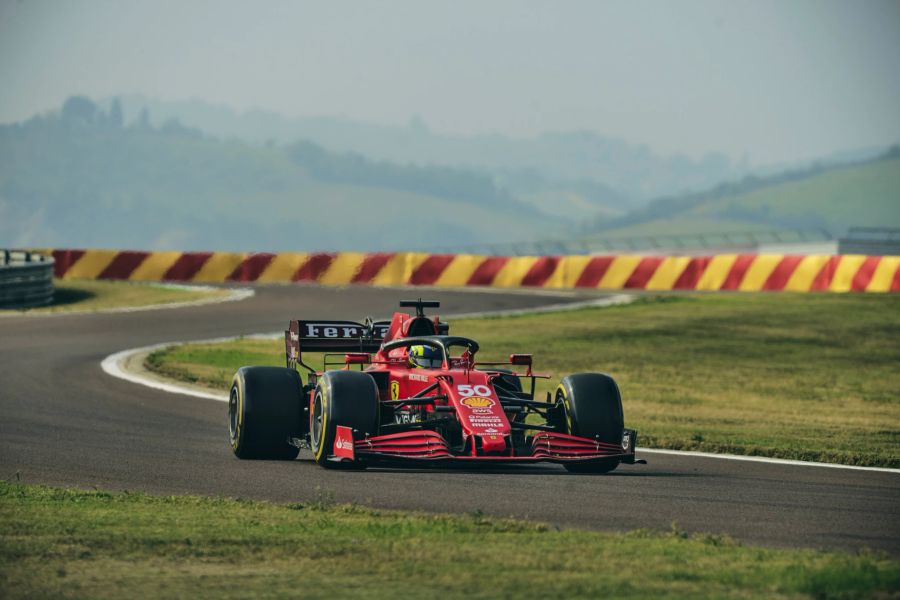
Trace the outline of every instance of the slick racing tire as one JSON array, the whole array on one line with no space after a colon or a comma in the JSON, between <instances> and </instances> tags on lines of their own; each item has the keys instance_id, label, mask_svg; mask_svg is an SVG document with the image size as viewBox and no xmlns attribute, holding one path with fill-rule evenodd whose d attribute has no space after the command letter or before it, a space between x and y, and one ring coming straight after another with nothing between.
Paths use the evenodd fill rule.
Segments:
<instances>
[{"instance_id":1,"label":"slick racing tire","mask_svg":"<svg viewBox=\"0 0 900 600\"><path fill-rule=\"evenodd\" d=\"M296 370L286 368L253 366L240 368L234 376L229 397L229 430L231 447L237 458L245 459L294 460L300 449L289 443L290 437L304 437L306 424L303 414L302 382Z\"/></svg>"},{"instance_id":2,"label":"slick racing tire","mask_svg":"<svg viewBox=\"0 0 900 600\"><path fill-rule=\"evenodd\" d=\"M379 419L379 397L377 384L371 375L358 371L328 371L319 378L315 392L310 413L310 443L315 460L320 465L327 468L365 468L365 463L361 461L344 461L328 460L332 453L337 427L344 426L363 434L377 434Z\"/></svg>"},{"instance_id":3,"label":"slick racing tire","mask_svg":"<svg viewBox=\"0 0 900 600\"><path fill-rule=\"evenodd\" d=\"M620 393L617 385L610 375L595 373L581 373L567 376L562 379L556 391L556 401L563 404L565 415L564 431L572 435L599 440L608 443L621 444L624 426L623 412ZM565 468L571 472L602 473L613 471L620 463L620 459L611 459L598 462L565 464Z\"/></svg>"}]
</instances>

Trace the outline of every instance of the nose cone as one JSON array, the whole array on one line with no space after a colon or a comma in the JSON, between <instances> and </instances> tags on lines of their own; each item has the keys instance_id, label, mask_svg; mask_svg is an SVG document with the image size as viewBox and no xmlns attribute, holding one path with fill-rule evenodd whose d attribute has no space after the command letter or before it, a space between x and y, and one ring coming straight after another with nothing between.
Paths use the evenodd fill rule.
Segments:
<instances>
[{"instance_id":1,"label":"nose cone","mask_svg":"<svg viewBox=\"0 0 900 600\"><path fill-rule=\"evenodd\" d=\"M489 434L487 435L480 435L482 443L482 449L484 453L493 453L502 452L507 449L506 440L506 435L499 435Z\"/></svg>"},{"instance_id":2,"label":"nose cone","mask_svg":"<svg viewBox=\"0 0 900 600\"><path fill-rule=\"evenodd\" d=\"M466 435L478 437L481 442L480 451L486 454L501 453L508 449L506 439L511 433L511 427L499 398L485 374L476 372L468 372L455 378L448 386L450 400L456 407L459 420Z\"/></svg>"}]
</instances>

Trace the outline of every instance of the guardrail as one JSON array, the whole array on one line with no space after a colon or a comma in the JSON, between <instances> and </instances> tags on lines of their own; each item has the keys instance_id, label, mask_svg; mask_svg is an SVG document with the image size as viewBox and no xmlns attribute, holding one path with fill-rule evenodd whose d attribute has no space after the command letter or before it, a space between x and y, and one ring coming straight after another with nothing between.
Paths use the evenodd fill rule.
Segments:
<instances>
[{"instance_id":1,"label":"guardrail","mask_svg":"<svg viewBox=\"0 0 900 600\"><path fill-rule=\"evenodd\" d=\"M870 254L893 255L900 254L900 229L883 227L851 227L845 237L838 239L838 253L843 254Z\"/></svg>"},{"instance_id":2,"label":"guardrail","mask_svg":"<svg viewBox=\"0 0 900 600\"><path fill-rule=\"evenodd\" d=\"M45 255L27 251L4 250L0 252L0 308L26 308L46 305L52 301L54 293L53 279L55 263L54 259Z\"/></svg>"}]
</instances>

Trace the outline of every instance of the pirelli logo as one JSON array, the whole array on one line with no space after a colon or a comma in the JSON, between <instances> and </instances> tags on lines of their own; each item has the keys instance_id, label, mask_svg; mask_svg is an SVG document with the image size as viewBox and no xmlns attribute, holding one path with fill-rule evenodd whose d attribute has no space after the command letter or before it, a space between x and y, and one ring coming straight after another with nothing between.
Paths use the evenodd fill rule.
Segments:
<instances>
[{"instance_id":1,"label":"pirelli logo","mask_svg":"<svg viewBox=\"0 0 900 600\"><path fill-rule=\"evenodd\" d=\"M234 282L316 282L323 285L369 284L376 285L417 285L446 287L483 286L499 288L529 287L551 289L587 288L611 290L635 290L895 292L900 291L900 257L852 255L781 255L727 254L699 257L634 255L506 257L454 254L402 253L290 253L154 252L105 250L55 249L37 251L53 253L57 277L65 279L115 279L209 283Z\"/></svg>"}]
</instances>

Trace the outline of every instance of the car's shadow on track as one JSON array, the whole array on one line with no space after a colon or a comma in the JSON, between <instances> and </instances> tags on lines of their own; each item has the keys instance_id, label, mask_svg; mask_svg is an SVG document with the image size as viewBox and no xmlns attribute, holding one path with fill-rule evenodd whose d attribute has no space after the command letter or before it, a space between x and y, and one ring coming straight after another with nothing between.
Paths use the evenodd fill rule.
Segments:
<instances>
[{"instance_id":1,"label":"car's shadow on track","mask_svg":"<svg viewBox=\"0 0 900 600\"><path fill-rule=\"evenodd\" d=\"M616 471L608 473L571 473L562 468L558 469L545 469L523 468L504 469L440 468L423 469L417 468L401 468L371 467L365 470L356 472L375 474L420 474L475 475L493 476L500 475L532 475L589 478L619 478L623 477L630 478L657 478L661 477L670 478L678 478L699 477L700 473L678 473L653 471L637 472Z\"/></svg>"},{"instance_id":2,"label":"car's shadow on track","mask_svg":"<svg viewBox=\"0 0 900 600\"><path fill-rule=\"evenodd\" d=\"M668 472L648 469L645 465L622 466L609 473L569 473L563 466L550 464L540 465L500 466L445 465L441 466L413 466L386 463L369 466L365 469L336 471L350 475L355 474L428 474L483 475L487 476L502 475L532 475L578 477L604 477L675 478L698 477L701 473ZM295 461L311 467L320 468L312 459L300 458Z\"/></svg>"}]
</instances>

